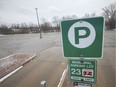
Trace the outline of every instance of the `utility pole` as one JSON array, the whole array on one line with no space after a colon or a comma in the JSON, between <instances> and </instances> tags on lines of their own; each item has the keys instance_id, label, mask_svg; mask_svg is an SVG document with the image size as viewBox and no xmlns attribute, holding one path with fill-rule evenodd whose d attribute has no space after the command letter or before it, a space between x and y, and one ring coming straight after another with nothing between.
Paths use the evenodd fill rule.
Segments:
<instances>
[{"instance_id":1,"label":"utility pole","mask_svg":"<svg viewBox=\"0 0 116 87\"><path fill-rule=\"evenodd\" d=\"M42 38L41 31L39 23L39 19L38 12L38 8L35 8L37 17L38 26L40 33L40 40Z\"/></svg>"}]
</instances>

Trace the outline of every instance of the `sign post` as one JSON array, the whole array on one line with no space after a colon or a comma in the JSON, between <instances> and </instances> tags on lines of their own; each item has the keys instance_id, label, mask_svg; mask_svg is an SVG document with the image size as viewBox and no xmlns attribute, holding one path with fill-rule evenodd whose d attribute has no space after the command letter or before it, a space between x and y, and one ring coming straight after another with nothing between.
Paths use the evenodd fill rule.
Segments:
<instances>
[{"instance_id":1,"label":"sign post","mask_svg":"<svg viewBox=\"0 0 116 87\"><path fill-rule=\"evenodd\" d=\"M72 80L79 83L84 83L79 86L76 82L75 85L77 87L91 87L91 83L92 84L96 83L96 79L97 61L93 60L90 60L87 58L98 59L102 58L103 54L103 50L104 32L104 18L102 17L95 17L93 18L85 18L81 19L67 20L61 22L62 39L63 45L63 53L65 58L70 57L67 59L69 59L68 63L70 78ZM84 84L86 83L90 85L88 85Z\"/></svg>"}]
</instances>

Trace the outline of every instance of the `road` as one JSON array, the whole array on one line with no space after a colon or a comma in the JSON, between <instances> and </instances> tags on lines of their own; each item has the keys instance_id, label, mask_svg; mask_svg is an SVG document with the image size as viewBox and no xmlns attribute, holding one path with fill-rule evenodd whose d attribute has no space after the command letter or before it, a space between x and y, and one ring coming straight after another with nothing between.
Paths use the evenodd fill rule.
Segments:
<instances>
[{"instance_id":1,"label":"road","mask_svg":"<svg viewBox=\"0 0 116 87\"><path fill-rule=\"evenodd\" d=\"M105 31L105 35L104 48L103 57L102 59L98 59L97 62L97 80L96 84L95 84L91 87L116 87L115 81L116 83L116 30L112 30L114 31ZM68 74L67 75L64 82L63 87L74 87L73 85L73 81L70 80Z\"/></svg>"},{"instance_id":2,"label":"road","mask_svg":"<svg viewBox=\"0 0 116 87\"><path fill-rule=\"evenodd\" d=\"M2 45L1 48L0 47L1 51L3 48L7 49L7 46L9 51L5 50L3 51L6 51L6 54L14 53L19 52L30 52L35 53L38 55L32 61L28 63L21 69L16 73L14 74L10 77L1 83L0 82L0 87L44 87L40 85L40 82L44 80L47 82L47 87L57 87L57 86L59 82L63 72L66 67L67 66L66 61L62 56L61 38L61 33L50 33L48 34L44 34L42 39L39 39L39 34L35 34L21 35L14 35L2 37L0 37L1 40L4 40L1 42L0 43L6 42L8 42L0 45ZM3 45L6 47L2 47ZM4 52L4 54L3 57L5 54ZM15 49L12 49L13 48Z\"/></svg>"}]
</instances>

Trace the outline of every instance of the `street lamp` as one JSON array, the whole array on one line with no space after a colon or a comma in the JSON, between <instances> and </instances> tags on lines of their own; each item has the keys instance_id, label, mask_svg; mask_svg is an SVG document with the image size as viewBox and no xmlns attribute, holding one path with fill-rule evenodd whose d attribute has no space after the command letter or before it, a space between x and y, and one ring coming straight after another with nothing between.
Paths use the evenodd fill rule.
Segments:
<instances>
[{"instance_id":1,"label":"street lamp","mask_svg":"<svg viewBox=\"0 0 116 87\"><path fill-rule=\"evenodd\" d=\"M38 25L38 26L40 33L40 40L42 38L41 31L39 23L39 19L38 12L38 8L35 8L37 17Z\"/></svg>"}]
</instances>

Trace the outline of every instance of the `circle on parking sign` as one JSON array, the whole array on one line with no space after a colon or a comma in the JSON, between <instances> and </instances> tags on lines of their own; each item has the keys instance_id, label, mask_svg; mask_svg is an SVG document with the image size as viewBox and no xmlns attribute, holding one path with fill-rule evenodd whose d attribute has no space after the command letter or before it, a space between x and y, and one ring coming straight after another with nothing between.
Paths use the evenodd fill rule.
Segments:
<instances>
[{"instance_id":1,"label":"circle on parking sign","mask_svg":"<svg viewBox=\"0 0 116 87\"><path fill-rule=\"evenodd\" d=\"M84 21L80 21L75 23L69 28L68 35L68 39L69 41L74 47L79 48L85 48L91 45L94 41L96 36L96 32L94 27L88 22Z\"/></svg>"}]
</instances>

